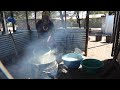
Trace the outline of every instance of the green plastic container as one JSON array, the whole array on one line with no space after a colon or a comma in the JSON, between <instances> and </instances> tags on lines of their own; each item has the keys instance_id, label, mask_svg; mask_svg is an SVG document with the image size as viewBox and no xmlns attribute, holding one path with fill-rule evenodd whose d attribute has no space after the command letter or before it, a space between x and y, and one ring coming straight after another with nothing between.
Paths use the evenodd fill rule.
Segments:
<instances>
[{"instance_id":1,"label":"green plastic container","mask_svg":"<svg viewBox=\"0 0 120 90\"><path fill-rule=\"evenodd\" d=\"M104 65L105 64L101 61L96 59L86 59L82 61L82 68L84 72L91 74L95 74L99 72Z\"/></svg>"}]
</instances>

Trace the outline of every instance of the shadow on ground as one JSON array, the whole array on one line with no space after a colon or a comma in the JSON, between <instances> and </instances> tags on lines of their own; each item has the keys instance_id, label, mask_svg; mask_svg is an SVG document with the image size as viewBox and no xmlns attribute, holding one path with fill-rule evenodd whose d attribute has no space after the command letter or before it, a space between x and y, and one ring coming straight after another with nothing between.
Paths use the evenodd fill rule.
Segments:
<instances>
[{"instance_id":1,"label":"shadow on ground","mask_svg":"<svg viewBox=\"0 0 120 90\"><path fill-rule=\"evenodd\" d=\"M93 47L89 47L88 49L90 49L103 46L108 45L108 43L105 43L105 44Z\"/></svg>"}]
</instances>

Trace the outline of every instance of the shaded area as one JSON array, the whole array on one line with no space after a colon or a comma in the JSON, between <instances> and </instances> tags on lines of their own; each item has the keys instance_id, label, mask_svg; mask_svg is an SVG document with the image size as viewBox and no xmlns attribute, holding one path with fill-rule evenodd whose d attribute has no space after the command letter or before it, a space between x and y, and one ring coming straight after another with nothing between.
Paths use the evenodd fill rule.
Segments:
<instances>
[{"instance_id":1,"label":"shaded area","mask_svg":"<svg viewBox=\"0 0 120 90\"><path fill-rule=\"evenodd\" d=\"M75 70L68 70L64 68L65 69L67 73L64 73L61 69L61 72L59 72L59 78L57 79L120 79L120 70L119 70L114 67L120 67L120 66L116 61L115 65L117 66L112 67L111 72L110 70L109 74L103 76L103 72L108 66L109 68L110 63L112 63L112 59L110 59L102 61L104 62L104 66L99 73L93 74L89 74L83 71L82 68ZM59 71L60 69L62 67L59 67Z\"/></svg>"},{"instance_id":2,"label":"shaded area","mask_svg":"<svg viewBox=\"0 0 120 90\"><path fill-rule=\"evenodd\" d=\"M120 69L116 69L116 67L120 68L120 65L116 62L114 66L115 67L112 67L110 72L106 75L103 76L102 74L105 69L112 63L112 59L110 59L102 61L104 62L104 66L101 71L95 74L91 74L85 73L82 69L82 68L77 69L73 70L71 70L67 69L65 65L63 64L59 64L58 69L58 73L57 78L60 79L120 79ZM18 65L19 62L20 61L16 62L16 65L15 63L10 65L10 64L8 65L7 63L6 68L7 66L8 70L12 75L15 79L26 79L30 78L32 79L30 75L31 75L30 72L30 68L28 63L22 63L25 64L24 67L21 67L19 63ZM0 73L0 78L2 79L6 79L5 75L1 72Z\"/></svg>"},{"instance_id":3,"label":"shaded area","mask_svg":"<svg viewBox=\"0 0 120 90\"><path fill-rule=\"evenodd\" d=\"M106 43L108 42L102 42L100 43L105 43L110 44L112 42Z\"/></svg>"},{"instance_id":4,"label":"shaded area","mask_svg":"<svg viewBox=\"0 0 120 90\"><path fill-rule=\"evenodd\" d=\"M89 41L92 42L98 42L94 40L95 41Z\"/></svg>"}]
</instances>

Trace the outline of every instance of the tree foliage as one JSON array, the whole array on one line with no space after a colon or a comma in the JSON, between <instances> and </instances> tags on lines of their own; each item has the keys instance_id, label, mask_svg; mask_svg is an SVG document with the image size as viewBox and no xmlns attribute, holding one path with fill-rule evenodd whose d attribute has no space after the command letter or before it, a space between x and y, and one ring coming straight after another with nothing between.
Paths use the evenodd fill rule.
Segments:
<instances>
[{"instance_id":1,"label":"tree foliage","mask_svg":"<svg viewBox=\"0 0 120 90\"><path fill-rule=\"evenodd\" d=\"M90 14L105 14L109 12L110 11L90 11Z\"/></svg>"},{"instance_id":2,"label":"tree foliage","mask_svg":"<svg viewBox=\"0 0 120 90\"><path fill-rule=\"evenodd\" d=\"M25 11L13 11L14 15L15 18L18 19L26 19ZM90 14L104 14L109 13L109 11L90 11ZM66 11L67 16L68 16L72 17L76 15L77 11ZM51 11L51 15L52 17L56 17L58 15L55 13L59 13L58 16L62 17L60 16L60 14L61 16L60 11ZM28 18L31 18L32 14L34 14L34 11L28 11ZM9 15L10 17L10 11L5 11L6 17L6 19ZM64 11L62 11L63 18L65 16L64 13ZM41 14L41 13L42 12L38 13ZM83 11L78 11L81 12ZM39 12L38 10L37 12ZM71 13L72 13L72 14L71 15Z\"/></svg>"},{"instance_id":3,"label":"tree foliage","mask_svg":"<svg viewBox=\"0 0 120 90\"><path fill-rule=\"evenodd\" d=\"M25 11L13 11L14 17L17 19L26 19L26 16ZM10 16L10 11L5 11L5 14L6 18ZM29 18L33 15L31 14L35 11L28 11L28 18Z\"/></svg>"}]
</instances>

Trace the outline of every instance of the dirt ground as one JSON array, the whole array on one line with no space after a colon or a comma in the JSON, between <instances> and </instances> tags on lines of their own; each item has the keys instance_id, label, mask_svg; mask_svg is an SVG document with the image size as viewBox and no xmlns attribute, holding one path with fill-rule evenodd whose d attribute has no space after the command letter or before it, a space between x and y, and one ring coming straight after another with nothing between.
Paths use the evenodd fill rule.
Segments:
<instances>
[{"instance_id":1,"label":"dirt ground","mask_svg":"<svg viewBox=\"0 0 120 90\"><path fill-rule=\"evenodd\" d=\"M90 39L88 43L87 57L90 58L94 58L98 59L102 61L106 59L111 59L112 58L111 55L112 47L112 43L106 43L106 37L104 36L102 36L102 40L97 42L94 40L96 39L95 35L89 36L90 38Z\"/></svg>"}]
</instances>

